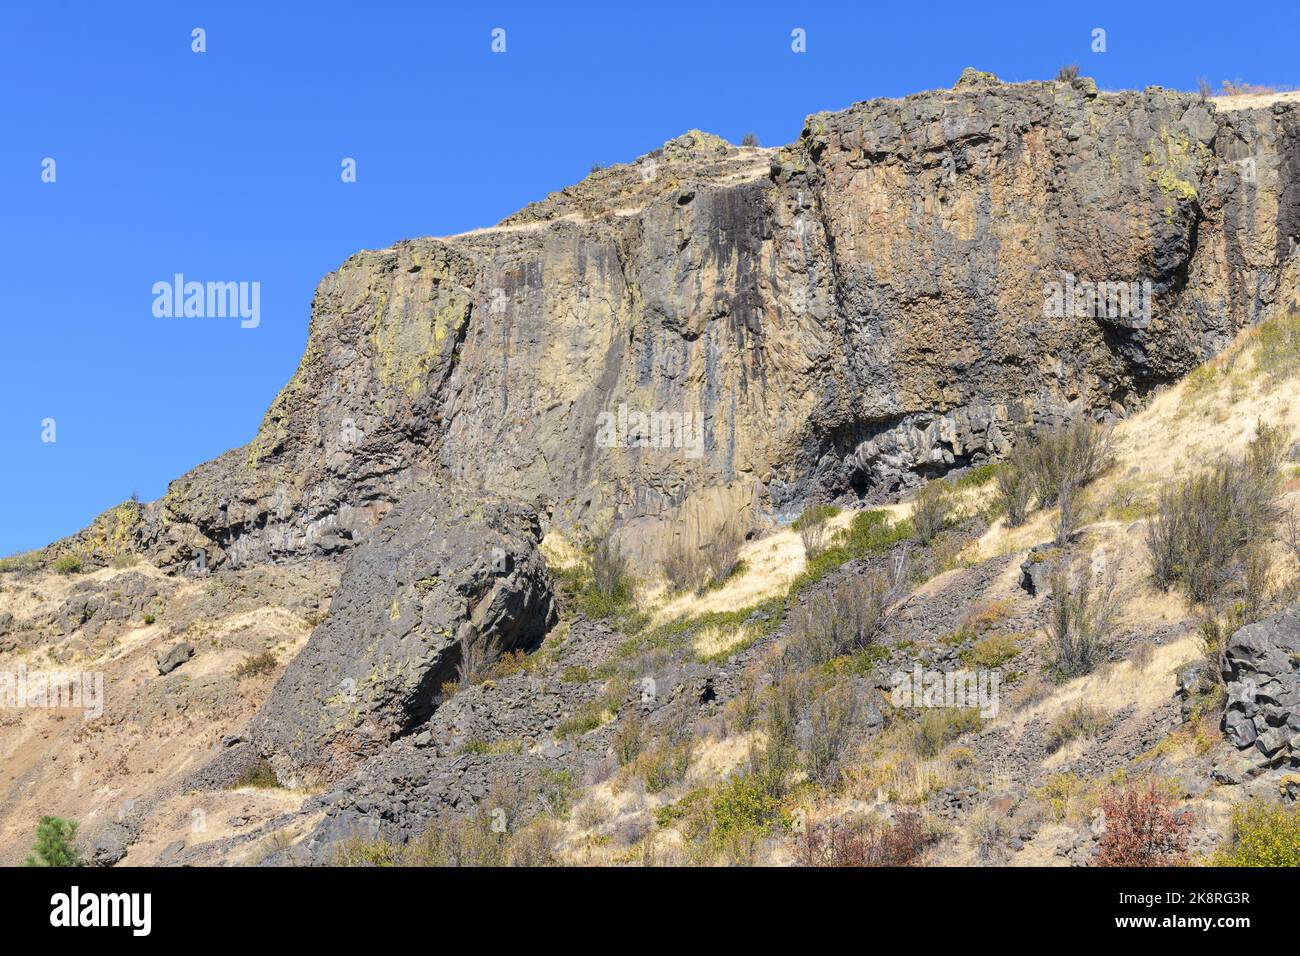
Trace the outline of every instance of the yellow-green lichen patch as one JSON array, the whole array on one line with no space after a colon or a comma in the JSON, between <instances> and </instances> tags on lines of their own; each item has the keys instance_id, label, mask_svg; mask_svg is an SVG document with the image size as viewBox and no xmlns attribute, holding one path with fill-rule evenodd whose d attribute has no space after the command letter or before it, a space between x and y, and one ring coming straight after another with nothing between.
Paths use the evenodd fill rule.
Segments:
<instances>
[{"instance_id":1,"label":"yellow-green lichen patch","mask_svg":"<svg viewBox=\"0 0 1300 956\"><path fill-rule=\"evenodd\" d=\"M406 308L406 300L400 296L392 305L380 312L373 339L377 375L384 386L413 397L421 392L426 385L430 372L450 358L446 353L449 342L453 341L467 314L467 302L456 298L435 311L431 322L420 314L420 310Z\"/></svg>"}]
</instances>

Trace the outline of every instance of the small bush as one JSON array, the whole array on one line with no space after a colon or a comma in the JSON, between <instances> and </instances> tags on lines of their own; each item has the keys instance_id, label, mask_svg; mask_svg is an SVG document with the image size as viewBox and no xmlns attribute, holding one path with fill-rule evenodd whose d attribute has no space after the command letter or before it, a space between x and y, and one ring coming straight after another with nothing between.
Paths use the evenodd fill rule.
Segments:
<instances>
[{"instance_id":1,"label":"small bush","mask_svg":"<svg viewBox=\"0 0 1300 956\"><path fill-rule=\"evenodd\" d=\"M1096 582L1090 568L1075 576L1064 559L1056 563L1050 577L1051 592L1047 630L1054 650L1053 666L1059 678L1068 679L1090 672L1103 655L1117 611L1117 604L1113 579L1107 576Z\"/></svg>"},{"instance_id":2,"label":"small bush","mask_svg":"<svg viewBox=\"0 0 1300 956\"><path fill-rule=\"evenodd\" d=\"M1033 489L1031 477L1023 467L1014 462L1010 462L997 471L995 505L1004 516L1008 527L1018 527L1025 522Z\"/></svg>"},{"instance_id":3,"label":"small bush","mask_svg":"<svg viewBox=\"0 0 1300 956\"><path fill-rule=\"evenodd\" d=\"M894 823L890 824L863 817L842 818L812 825L796 840L794 854L798 865L810 867L897 867L913 865L931 840L925 832L920 814L914 811L899 813Z\"/></svg>"},{"instance_id":4,"label":"small bush","mask_svg":"<svg viewBox=\"0 0 1300 956\"><path fill-rule=\"evenodd\" d=\"M1215 866L1274 867L1300 867L1300 806L1253 802L1234 806L1232 813L1228 845L1217 852L1211 860Z\"/></svg>"},{"instance_id":5,"label":"small bush","mask_svg":"<svg viewBox=\"0 0 1300 956\"><path fill-rule=\"evenodd\" d=\"M614 598L630 590L629 563L611 529L596 536L591 545L590 556L590 563L593 587L598 594L606 598Z\"/></svg>"},{"instance_id":6,"label":"small bush","mask_svg":"<svg viewBox=\"0 0 1300 956\"><path fill-rule=\"evenodd\" d=\"M1286 315L1261 324L1257 332L1258 350L1256 354L1257 368L1273 379L1281 379L1300 372L1300 311L1289 311Z\"/></svg>"},{"instance_id":7,"label":"small bush","mask_svg":"<svg viewBox=\"0 0 1300 956\"><path fill-rule=\"evenodd\" d=\"M723 582L732 575L740 563L739 553L745 541L746 535L739 518L732 516L713 529L709 534L705 550L711 582Z\"/></svg>"},{"instance_id":8,"label":"small bush","mask_svg":"<svg viewBox=\"0 0 1300 956\"><path fill-rule=\"evenodd\" d=\"M981 729L982 720L977 710L972 708L943 707L926 709L913 728L911 742L912 748L917 755L924 758L932 758L938 755L948 743L967 732Z\"/></svg>"},{"instance_id":9,"label":"small bush","mask_svg":"<svg viewBox=\"0 0 1300 956\"><path fill-rule=\"evenodd\" d=\"M970 468L956 478L953 482L954 489L963 490L981 487L994 480L1000 468L997 462L988 462Z\"/></svg>"},{"instance_id":10,"label":"small bush","mask_svg":"<svg viewBox=\"0 0 1300 956\"><path fill-rule=\"evenodd\" d=\"M1112 462L1110 429L1089 421L1079 421L1040 432L1021 442L1012 457L1012 466L1025 471L1032 485L1040 507L1051 507L1056 505L1063 488L1075 490L1085 487L1101 474Z\"/></svg>"},{"instance_id":11,"label":"small bush","mask_svg":"<svg viewBox=\"0 0 1300 956\"><path fill-rule=\"evenodd\" d=\"M792 774L797 767L799 752L799 726L808 704L811 689L809 683L797 672L789 671L774 682L764 694L765 707L761 726L765 736L762 746L750 752L750 775L760 781L773 799L779 799L785 795Z\"/></svg>"},{"instance_id":12,"label":"small bush","mask_svg":"<svg viewBox=\"0 0 1300 956\"><path fill-rule=\"evenodd\" d=\"M962 662L972 668L989 670L1001 667L1019 655L1020 651L1019 643L1014 635L999 633L990 635L978 641L968 649L962 652L961 657Z\"/></svg>"},{"instance_id":13,"label":"small bush","mask_svg":"<svg viewBox=\"0 0 1300 956\"><path fill-rule=\"evenodd\" d=\"M1101 838L1095 865L1105 867L1136 867L1177 865L1185 860L1187 852L1187 836L1192 824L1191 813L1173 810L1171 799L1158 791L1153 781L1145 787L1112 788L1101 799L1107 828Z\"/></svg>"},{"instance_id":14,"label":"small bush","mask_svg":"<svg viewBox=\"0 0 1300 956\"><path fill-rule=\"evenodd\" d=\"M249 656L236 667L236 678L241 679L272 673L278 665L278 660L275 654L269 650L257 655Z\"/></svg>"},{"instance_id":15,"label":"small bush","mask_svg":"<svg viewBox=\"0 0 1300 956\"><path fill-rule=\"evenodd\" d=\"M601 703L597 701L586 705L575 713L561 721L556 727L555 734L558 738L564 738L580 736L598 728L604 723L604 708Z\"/></svg>"},{"instance_id":16,"label":"small bush","mask_svg":"<svg viewBox=\"0 0 1300 956\"><path fill-rule=\"evenodd\" d=\"M947 526L952 510L952 506L948 488L943 482L935 480L928 483L917 496L910 518L915 537L920 544L926 545L933 541Z\"/></svg>"},{"instance_id":17,"label":"small bush","mask_svg":"<svg viewBox=\"0 0 1300 956\"><path fill-rule=\"evenodd\" d=\"M1079 66L1077 63L1061 66L1055 79L1059 82L1067 82L1072 83L1079 78Z\"/></svg>"},{"instance_id":18,"label":"small bush","mask_svg":"<svg viewBox=\"0 0 1300 956\"><path fill-rule=\"evenodd\" d=\"M759 140L756 134L752 132L747 132L743 135L741 145L745 147L759 147Z\"/></svg>"},{"instance_id":19,"label":"small bush","mask_svg":"<svg viewBox=\"0 0 1300 956\"><path fill-rule=\"evenodd\" d=\"M1083 505L1081 493L1072 483L1066 482L1059 490L1057 498L1057 514L1054 526L1055 535L1054 542L1059 549L1065 547L1082 523Z\"/></svg>"},{"instance_id":20,"label":"small bush","mask_svg":"<svg viewBox=\"0 0 1300 956\"><path fill-rule=\"evenodd\" d=\"M987 863L1003 857L1014 834L1011 820L1004 814L998 813L988 806L981 806L971 813L967 825L968 837L980 860Z\"/></svg>"},{"instance_id":21,"label":"small bush","mask_svg":"<svg viewBox=\"0 0 1300 956\"><path fill-rule=\"evenodd\" d=\"M38 571L43 565L43 555L41 551L30 551L14 554L0 559L0 573L14 573L26 571Z\"/></svg>"},{"instance_id":22,"label":"small bush","mask_svg":"<svg viewBox=\"0 0 1300 956\"><path fill-rule=\"evenodd\" d=\"M75 836L79 825L77 822L47 815L42 817L37 827L36 838L31 854L24 860L24 867L77 867L85 865L75 845Z\"/></svg>"},{"instance_id":23,"label":"small bush","mask_svg":"<svg viewBox=\"0 0 1300 956\"><path fill-rule=\"evenodd\" d=\"M1282 488L1280 465L1287 445L1283 429L1261 424L1245 455L1223 459L1210 468L1162 491L1144 536L1153 578L1162 589L1180 583L1193 601L1215 605L1234 595L1257 604L1263 597L1258 593L1267 577L1268 548L1282 516L1278 503Z\"/></svg>"},{"instance_id":24,"label":"small bush","mask_svg":"<svg viewBox=\"0 0 1300 956\"><path fill-rule=\"evenodd\" d=\"M745 534L739 519L733 516L710 528L676 535L664 545L659 558L660 568L672 589L681 589L698 593L729 578L740 565L739 552L745 541Z\"/></svg>"},{"instance_id":25,"label":"small bush","mask_svg":"<svg viewBox=\"0 0 1300 956\"><path fill-rule=\"evenodd\" d=\"M82 562L80 557L75 554L70 553L59 556L53 563L52 568L58 573L67 575L77 573L82 570Z\"/></svg>"},{"instance_id":26,"label":"small bush","mask_svg":"<svg viewBox=\"0 0 1300 956\"><path fill-rule=\"evenodd\" d=\"M760 778L752 774L745 774L733 778L715 794L711 802L711 819L710 840L715 850L751 857L754 844L770 834L777 821L779 805Z\"/></svg>"},{"instance_id":27,"label":"small bush","mask_svg":"<svg viewBox=\"0 0 1300 956\"><path fill-rule=\"evenodd\" d=\"M888 513L882 510L870 510L857 513L850 523L845 540L845 547L853 557L863 557L888 551L895 545L908 539L913 533L912 524L906 521L890 525L888 518Z\"/></svg>"},{"instance_id":28,"label":"small bush","mask_svg":"<svg viewBox=\"0 0 1300 956\"><path fill-rule=\"evenodd\" d=\"M851 681L833 687L814 701L809 720L809 737L805 752L808 777L821 786L834 789L841 782L844 758L852 741L858 714L858 699Z\"/></svg>"},{"instance_id":29,"label":"small bush","mask_svg":"<svg viewBox=\"0 0 1300 956\"><path fill-rule=\"evenodd\" d=\"M806 558L810 561L826 550L830 540L830 534L826 523L840 512L840 508L827 504L811 504L801 514L790 526L799 534L804 547Z\"/></svg>"},{"instance_id":30,"label":"small bush","mask_svg":"<svg viewBox=\"0 0 1300 956\"><path fill-rule=\"evenodd\" d=\"M562 833L555 821L545 816L535 818L522 826L516 826L519 801L494 793L483 800L474 812L465 817L435 818L421 836L402 847L383 841L352 841L341 848L334 863L346 866L466 867L518 866L536 867L557 865Z\"/></svg>"},{"instance_id":31,"label":"small bush","mask_svg":"<svg viewBox=\"0 0 1300 956\"><path fill-rule=\"evenodd\" d=\"M278 779L273 769L267 760L263 758L243 772L234 784L234 788L251 787L262 789L276 788L280 786Z\"/></svg>"},{"instance_id":32,"label":"small bush","mask_svg":"<svg viewBox=\"0 0 1300 956\"><path fill-rule=\"evenodd\" d=\"M1073 740L1094 738L1105 728L1108 718L1104 711L1089 706L1082 701L1065 709L1049 725L1047 731L1047 745L1049 752L1054 752Z\"/></svg>"},{"instance_id":33,"label":"small bush","mask_svg":"<svg viewBox=\"0 0 1300 956\"><path fill-rule=\"evenodd\" d=\"M821 503L808 505L796 520L791 525L792 530L799 532L809 526L823 524L840 513L841 509L833 505ZM875 512L880 515L884 512Z\"/></svg>"},{"instance_id":34,"label":"small bush","mask_svg":"<svg viewBox=\"0 0 1300 956\"><path fill-rule=\"evenodd\" d=\"M808 664L816 666L825 664L838 657L869 646L882 631L888 606L901 594L902 582L882 571L876 570L862 575L846 577L833 587L825 589L811 596L803 606L792 610L789 614L791 642Z\"/></svg>"},{"instance_id":35,"label":"small bush","mask_svg":"<svg viewBox=\"0 0 1300 956\"><path fill-rule=\"evenodd\" d=\"M635 710L630 710L619 721L613 735L612 744L619 766L625 766L633 762L640 754L644 746L644 727L639 715Z\"/></svg>"},{"instance_id":36,"label":"small bush","mask_svg":"<svg viewBox=\"0 0 1300 956\"><path fill-rule=\"evenodd\" d=\"M692 748L690 739L676 742L662 743L641 754L630 766L643 780L647 791L651 793L659 793L679 783L685 778L689 765Z\"/></svg>"}]
</instances>

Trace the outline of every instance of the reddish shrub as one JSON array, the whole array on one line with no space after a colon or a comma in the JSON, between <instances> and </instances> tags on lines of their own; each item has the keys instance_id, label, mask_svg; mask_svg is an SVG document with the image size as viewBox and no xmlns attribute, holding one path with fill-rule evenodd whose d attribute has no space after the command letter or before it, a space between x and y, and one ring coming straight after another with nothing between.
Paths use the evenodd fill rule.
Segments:
<instances>
[{"instance_id":1,"label":"reddish shrub","mask_svg":"<svg viewBox=\"0 0 1300 956\"><path fill-rule=\"evenodd\" d=\"M913 865L929 841L923 829L919 813L912 811L900 814L894 824L884 824L862 818L840 818L811 826L796 842L795 854L799 865L814 867L893 867Z\"/></svg>"},{"instance_id":2,"label":"reddish shrub","mask_svg":"<svg viewBox=\"0 0 1300 956\"><path fill-rule=\"evenodd\" d=\"M1103 798L1102 805L1106 820L1106 830L1100 841L1100 851L1094 862L1096 866L1125 867L1176 865L1185 858L1187 851L1187 832L1193 823L1190 812L1173 810L1171 799L1156 790L1154 781L1145 787L1112 788Z\"/></svg>"}]
</instances>

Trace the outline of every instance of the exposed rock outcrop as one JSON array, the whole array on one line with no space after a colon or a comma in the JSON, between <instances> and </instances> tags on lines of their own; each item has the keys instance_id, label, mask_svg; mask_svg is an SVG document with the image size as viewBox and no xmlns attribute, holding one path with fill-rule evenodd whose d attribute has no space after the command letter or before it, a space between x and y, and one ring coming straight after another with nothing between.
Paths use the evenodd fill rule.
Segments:
<instances>
[{"instance_id":1,"label":"exposed rock outcrop","mask_svg":"<svg viewBox=\"0 0 1300 956\"><path fill-rule=\"evenodd\" d=\"M99 522L82 546L110 551L126 536L163 564L238 565L346 550L383 517L423 470L535 503L563 527L617 519L638 540L689 508L696 497L727 486L756 520L795 509L814 494L874 496L1003 452L1019 428L1069 415L1125 416L1153 386L1175 379L1295 293L1300 215L1300 110L1294 102L1224 113L1193 95L1163 89L1099 94L1090 82L1004 84L974 73L957 87L810 116L798 142L780 150L735 147L693 132L632 163L604 169L489 229L359 253L322 281L315 297L307 353L251 442L177 479L161 502ZM1121 311L1100 283L1139 295Z\"/></svg>"},{"instance_id":2,"label":"exposed rock outcrop","mask_svg":"<svg viewBox=\"0 0 1300 956\"><path fill-rule=\"evenodd\" d=\"M1240 749L1253 748L1267 763L1300 762L1300 605L1238 630L1228 640L1223 657L1223 676L1228 689L1223 727L1228 739Z\"/></svg>"},{"instance_id":3,"label":"exposed rock outcrop","mask_svg":"<svg viewBox=\"0 0 1300 956\"><path fill-rule=\"evenodd\" d=\"M250 730L251 739L285 782L338 777L391 741L427 720L441 696L443 683L454 680L466 641L481 641L499 651L528 650L540 643L556 616L547 567L537 548L540 531L535 513L500 500L429 487L412 491L352 554L327 617L283 675Z\"/></svg>"}]
</instances>

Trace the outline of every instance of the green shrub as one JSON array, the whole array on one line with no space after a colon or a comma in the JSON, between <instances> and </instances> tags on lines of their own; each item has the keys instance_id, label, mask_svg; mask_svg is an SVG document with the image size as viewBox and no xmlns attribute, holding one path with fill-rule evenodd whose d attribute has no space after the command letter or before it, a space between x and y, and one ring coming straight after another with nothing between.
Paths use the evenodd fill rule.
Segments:
<instances>
[{"instance_id":1,"label":"green shrub","mask_svg":"<svg viewBox=\"0 0 1300 956\"><path fill-rule=\"evenodd\" d=\"M1001 667L1019 655L1020 647L1015 635L999 633L988 635L960 654L962 662L972 668L989 670Z\"/></svg>"},{"instance_id":2,"label":"green shrub","mask_svg":"<svg viewBox=\"0 0 1300 956\"><path fill-rule=\"evenodd\" d=\"M234 784L234 788L251 787L262 789L276 788L280 786L277 776L268 761L263 758L243 772Z\"/></svg>"},{"instance_id":3,"label":"green shrub","mask_svg":"<svg viewBox=\"0 0 1300 956\"><path fill-rule=\"evenodd\" d=\"M8 573L39 570L43 564L43 555L41 551L30 551L16 554L0 559L0 573Z\"/></svg>"},{"instance_id":4,"label":"green shrub","mask_svg":"<svg viewBox=\"0 0 1300 956\"><path fill-rule=\"evenodd\" d=\"M1260 324L1257 333L1258 350L1257 355L1257 368L1272 378L1283 378L1300 372L1300 311L1290 311L1285 315Z\"/></svg>"},{"instance_id":5,"label":"green shrub","mask_svg":"<svg viewBox=\"0 0 1300 956\"><path fill-rule=\"evenodd\" d=\"M585 734L602 726L604 719L604 710L600 702L592 702L558 724L555 730L556 737L565 738Z\"/></svg>"},{"instance_id":6,"label":"green shrub","mask_svg":"<svg viewBox=\"0 0 1300 956\"><path fill-rule=\"evenodd\" d=\"M993 480L1001 469L998 462L987 462L981 465L972 467L953 480L953 488L960 490L981 487Z\"/></svg>"},{"instance_id":7,"label":"green shrub","mask_svg":"<svg viewBox=\"0 0 1300 956\"><path fill-rule=\"evenodd\" d=\"M38 825L35 842L31 854L24 860L24 867L76 867L84 865L75 844L75 835L79 825L76 821L67 820L54 816L43 816Z\"/></svg>"},{"instance_id":8,"label":"green shrub","mask_svg":"<svg viewBox=\"0 0 1300 956\"><path fill-rule=\"evenodd\" d=\"M1229 844L1215 854L1212 861L1215 866L1273 867L1300 867L1300 806L1253 802L1238 805L1232 810Z\"/></svg>"},{"instance_id":9,"label":"green shrub","mask_svg":"<svg viewBox=\"0 0 1300 956\"><path fill-rule=\"evenodd\" d=\"M836 535L824 550L807 560L805 570L791 584L789 594L792 598L851 560L867 558L887 552L896 545L913 537L913 529L910 521L903 521L893 524L889 524L888 513L882 510L868 510L855 514L847 529Z\"/></svg>"},{"instance_id":10,"label":"green shrub","mask_svg":"<svg viewBox=\"0 0 1300 956\"><path fill-rule=\"evenodd\" d=\"M711 802L712 820L711 838L716 848L723 849L736 842L764 837L770 833L778 815L779 803L770 793L762 780L752 773L733 778L715 794Z\"/></svg>"},{"instance_id":11,"label":"green shrub","mask_svg":"<svg viewBox=\"0 0 1300 956\"><path fill-rule=\"evenodd\" d=\"M53 562L52 567L55 571L61 574L72 574L80 572L82 568L82 562L80 557L75 554L69 553L60 556Z\"/></svg>"},{"instance_id":12,"label":"green shrub","mask_svg":"<svg viewBox=\"0 0 1300 956\"><path fill-rule=\"evenodd\" d=\"M838 515L841 511L839 507L828 504L812 504L807 506L797 519L791 525L792 530L798 532L811 525L822 524L826 521Z\"/></svg>"}]
</instances>

